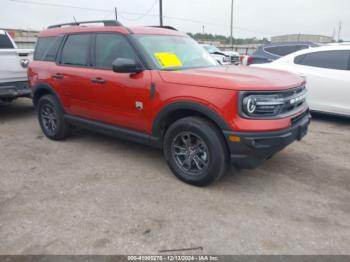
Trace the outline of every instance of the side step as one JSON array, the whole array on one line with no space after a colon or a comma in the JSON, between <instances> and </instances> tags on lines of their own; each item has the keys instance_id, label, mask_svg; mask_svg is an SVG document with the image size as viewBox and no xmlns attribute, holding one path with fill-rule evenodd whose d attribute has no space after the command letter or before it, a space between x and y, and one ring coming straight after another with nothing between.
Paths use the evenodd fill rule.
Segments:
<instances>
[{"instance_id":1,"label":"side step","mask_svg":"<svg viewBox=\"0 0 350 262\"><path fill-rule=\"evenodd\" d=\"M65 115L64 117L66 121L73 125L74 125L94 131L115 137L127 140L134 142L139 143L158 148L162 148L161 143L158 138L157 138L145 133L124 128L119 127L112 125L99 122L75 116Z\"/></svg>"}]
</instances>

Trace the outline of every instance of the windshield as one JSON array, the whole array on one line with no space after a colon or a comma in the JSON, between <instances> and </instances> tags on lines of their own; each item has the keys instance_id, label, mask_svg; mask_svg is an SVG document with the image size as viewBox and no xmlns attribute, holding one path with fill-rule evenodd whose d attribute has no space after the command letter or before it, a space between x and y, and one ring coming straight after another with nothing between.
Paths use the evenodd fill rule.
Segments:
<instances>
[{"instance_id":1,"label":"windshield","mask_svg":"<svg viewBox=\"0 0 350 262\"><path fill-rule=\"evenodd\" d=\"M218 66L218 63L195 41L191 37L160 35L140 35L136 37L156 65L158 69L165 70L177 70L197 68Z\"/></svg>"}]
</instances>

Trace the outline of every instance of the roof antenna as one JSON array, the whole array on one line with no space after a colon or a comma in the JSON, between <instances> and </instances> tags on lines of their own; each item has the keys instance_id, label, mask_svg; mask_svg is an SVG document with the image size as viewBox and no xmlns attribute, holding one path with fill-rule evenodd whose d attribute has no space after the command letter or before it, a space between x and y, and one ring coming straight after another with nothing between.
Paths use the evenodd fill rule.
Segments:
<instances>
[{"instance_id":1,"label":"roof antenna","mask_svg":"<svg viewBox=\"0 0 350 262\"><path fill-rule=\"evenodd\" d=\"M77 21L74 15L73 18L75 22L76 24L77 22Z\"/></svg>"},{"instance_id":2,"label":"roof antenna","mask_svg":"<svg viewBox=\"0 0 350 262\"><path fill-rule=\"evenodd\" d=\"M118 18L117 7L114 8L115 15L115 19L118 20Z\"/></svg>"}]
</instances>

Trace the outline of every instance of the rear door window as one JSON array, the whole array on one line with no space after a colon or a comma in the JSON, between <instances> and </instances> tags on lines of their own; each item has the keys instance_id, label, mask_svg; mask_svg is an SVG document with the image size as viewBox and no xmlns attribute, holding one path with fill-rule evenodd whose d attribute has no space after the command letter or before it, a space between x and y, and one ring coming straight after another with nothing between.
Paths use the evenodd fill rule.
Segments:
<instances>
[{"instance_id":1,"label":"rear door window","mask_svg":"<svg viewBox=\"0 0 350 262\"><path fill-rule=\"evenodd\" d=\"M349 70L350 51L346 50L335 50L333 51L327 51L317 52L301 55L302 56L297 56L294 60L295 64L303 65L308 66L324 68L342 70Z\"/></svg>"},{"instance_id":2,"label":"rear door window","mask_svg":"<svg viewBox=\"0 0 350 262\"><path fill-rule=\"evenodd\" d=\"M88 66L89 62L89 50L91 35L89 34L73 34L75 35L70 35L68 36L62 49L60 63L64 65L81 66Z\"/></svg>"},{"instance_id":3,"label":"rear door window","mask_svg":"<svg viewBox=\"0 0 350 262\"><path fill-rule=\"evenodd\" d=\"M124 58L131 59L137 62L137 57L133 49L125 37L119 34L115 33L100 33L96 35L95 61L96 67L101 68L111 69L113 61L117 58Z\"/></svg>"}]
</instances>

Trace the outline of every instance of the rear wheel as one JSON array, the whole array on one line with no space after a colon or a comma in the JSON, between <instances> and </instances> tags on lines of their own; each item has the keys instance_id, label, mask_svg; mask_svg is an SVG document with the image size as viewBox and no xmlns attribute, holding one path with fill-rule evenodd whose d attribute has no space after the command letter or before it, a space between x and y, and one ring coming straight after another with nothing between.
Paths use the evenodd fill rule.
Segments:
<instances>
[{"instance_id":1,"label":"rear wheel","mask_svg":"<svg viewBox=\"0 0 350 262\"><path fill-rule=\"evenodd\" d=\"M217 128L210 122L204 118L196 117L187 117L177 121L169 127L165 135L163 148L165 158L170 168L179 179L187 183L198 186L205 186L215 181L225 174L228 167L228 156L226 146L222 136Z\"/></svg>"},{"instance_id":2,"label":"rear wheel","mask_svg":"<svg viewBox=\"0 0 350 262\"><path fill-rule=\"evenodd\" d=\"M64 114L61 106L57 100L53 95L45 95L39 99L38 106L38 117L41 128L44 134L49 138L55 140L62 140L66 138L70 133L71 127L64 119Z\"/></svg>"}]
</instances>

